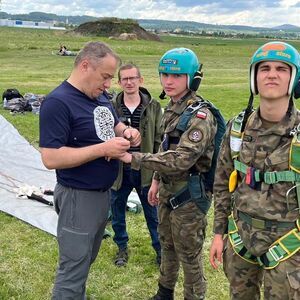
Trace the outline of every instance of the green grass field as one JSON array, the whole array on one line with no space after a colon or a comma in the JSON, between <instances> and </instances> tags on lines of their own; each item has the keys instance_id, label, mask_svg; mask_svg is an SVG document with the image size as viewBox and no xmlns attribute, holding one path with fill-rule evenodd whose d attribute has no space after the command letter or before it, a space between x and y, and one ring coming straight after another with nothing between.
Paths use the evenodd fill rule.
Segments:
<instances>
[{"instance_id":1,"label":"green grass field","mask_svg":"<svg viewBox=\"0 0 300 300\"><path fill-rule=\"evenodd\" d=\"M17 88L23 94L27 92L47 94L69 75L75 57L63 57L52 54L57 51L60 44L65 44L70 50L79 51L86 42L100 40L108 43L121 57L124 62L133 62L139 65L145 78L145 85L156 99L161 91L157 70L158 61L163 53L171 48L184 46L194 50L203 64L204 78L199 93L219 107L227 119L239 112L247 104L249 93L248 74L249 60L254 51L267 40L256 39L250 40L232 40L189 37L163 37L163 42L131 41L117 41L99 37L82 37L57 31L4 28L0 29L0 93L9 88ZM50 298L56 267L58 254L56 241L54 237L3 213L0 214L0 299L42 300ZM127 213L129 237L130 259L127 268L116 268L113 263L116 247L111 239L104 240L99 255L90 272L87 293L93 299L148 299L156 290L159 271L155 263L155 255L151 248L149 236L143 216ZM221 269L213 272L208 263L208 251L212 235L212 210L209 214L209 224L204 249L205 270L208 283L207 300L228 299L228 285ZM11 122L28 141L37 147L39 138L38 127L38 116L30 113L23 115L11 115L0 107L0 113ZM182 299L182 272L176 288L176 299ZM295 41L290 43L300 50L300 41ZM112 90L119 90L115 78L112 85Z\"/></svg>"}]
</instances>

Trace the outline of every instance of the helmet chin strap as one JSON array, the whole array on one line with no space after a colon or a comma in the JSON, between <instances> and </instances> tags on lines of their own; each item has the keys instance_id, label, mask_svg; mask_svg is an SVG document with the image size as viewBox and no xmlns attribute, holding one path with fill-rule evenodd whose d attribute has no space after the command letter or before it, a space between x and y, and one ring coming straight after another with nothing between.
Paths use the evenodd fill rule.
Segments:
<instances>
[{"instance_id":1,"label":"helmet chin strap","mask_svg":"<svg viewBox=\"0 0 300 300\"><path fill-rule=\"evenodd\" d=\"M252 90L249 98L248 103L248 104L245 110L245 113L241 129L242 133L243 132L246 125L246 123L248 119L248 118L252 112L253 110L253 105L254 97L252 92Z\"/></svg>"},{"instance_id":2,"label":"helmet chin strap","mask_svg":"<svg viewBox=\"0 0 300 300\"><path fill-rule=\"evenodd\" d=\"M161 94L159 96L160 99L162 100L166 99L165 95L166 97L166 94L164 90L162 90Z\"/></svg>"},{"instance_id":3,"label":"helmet chin strap","mask_svg":"<svg viewBox=\"0 0 300 300\"><path fill-rule=\"evenodd\" d=\"M300 98L300 78L294 90L294 98L296 99Z\"/></svg>"},{"instance_id":4,"label":"helmet chin strap","mask_svg":"<svg viewBox=\"0 0 300 300\"><path fill-rule=\"evenodd\" d=\"M200 63L198 71L195 72L194 76L190 85L189 89L195 92L197 91L200 85L201 81L203 77L203 72L201 71L202 67L202 63L201 65Z\"/></svg>"},{"instance_id":5,"label":"helmet chin strap","mask_svg":"<svg viewBox=\"0 0 300 300\"><path fill-rule=\"evenodd\" d=\"M248 102L248 104L245 110L245 113L241 129L242 133L244 131L248 118L252 112L253 110L253 105L254 97L252 91L251 93ZM290 115L293 107L293 98L294 97L290 96L289 101L289 105L288 107L287 114Z\"/></svg>"}]
</instances>

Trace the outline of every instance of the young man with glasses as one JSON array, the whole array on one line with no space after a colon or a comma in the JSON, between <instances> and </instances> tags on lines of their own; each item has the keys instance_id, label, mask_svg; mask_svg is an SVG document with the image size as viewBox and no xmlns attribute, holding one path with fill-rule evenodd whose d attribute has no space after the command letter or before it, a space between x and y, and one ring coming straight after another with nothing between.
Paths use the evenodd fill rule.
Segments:
<instances>
[{"instance_id":1,"label":"young man with glasses","mask_svg":"<svg viewBox=\"0 0 300 300\"><path fill-rule=\"evenodd\" d=\"M121 66L118 72L118 82L123 91L114 97L112 101L118 116L123 123L130 127L136 128L140 131L142 138L140 146L130 148L129 152L148 152L153 153L157 152L161 140L160 127L162 112L160 103L151 97L150 93L146 89L142 87L143 81L139 68L133 64L126 64ZM129 238L126 229L126 223L125 216L128 197L132 190L135 189L140 199L151 238L153 247L156 253L156 262L160 265L161 250L157 230L158 223L157 210L157 206L151 206L148 202L147 197L152 178L153 172L144 168L138 171L132 170L130 164L121 163L117 180L115 182L112 189L112 201L111 205L112 211L112 227L114 231L114 241L118 247L118 251L115 260L115 265L120 267L125 266L128 260L128 253L127 246Z\"/></svg>"}]
</instances>

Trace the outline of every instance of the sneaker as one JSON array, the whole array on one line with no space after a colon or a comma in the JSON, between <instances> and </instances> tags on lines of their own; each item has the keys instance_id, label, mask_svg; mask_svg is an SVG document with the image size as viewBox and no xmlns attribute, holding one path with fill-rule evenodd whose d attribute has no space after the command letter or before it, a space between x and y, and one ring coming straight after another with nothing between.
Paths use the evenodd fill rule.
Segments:
<instances>
[{"instance_id":1,"label":"sneaker","mask_svg":"<svg viewBox=\"0 0 300 300\"><path fill-rule=\"evenodd\" d=\"M127 248L123 249L119 249L119 250L116 256L114 264L119 267L126 266L126 265L128 261L128 253Z\"/></svg>"}]
</instances>

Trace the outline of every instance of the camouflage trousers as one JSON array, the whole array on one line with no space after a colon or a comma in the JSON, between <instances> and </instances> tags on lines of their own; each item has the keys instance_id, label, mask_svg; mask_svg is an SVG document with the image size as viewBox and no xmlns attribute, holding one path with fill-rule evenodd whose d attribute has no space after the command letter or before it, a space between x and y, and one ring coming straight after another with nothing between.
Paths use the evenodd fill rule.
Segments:
<instances>
[{"instance_id":1,"label":"camouflage trousers","mask_svg":"<svg viewBox=\"0 0 300 300\"><path fill-rule=\"evenodd\" d=\"M276 267L270 270L266 270L259 266L248 262L239 257L234 251L228 239L226 245L223 256L224 271L229 281L230 287L230 298L236 300L253 300L260 299L260 289L263 283L263 288L264 300L300 300L300 253L299 251L288 259L282 262Z\"/></svg>"},{"instance_id":2,"label":"camouflage trousers","mask_svg":"<svg viewBox=\"0 0 300 300\"><path fill-rule=\"evenodd\" d=\"M184 274L184 298L188 300L200 299L204 299L206 290L206 280L203 274L202 253L202 248L205 236L205 230L207 223L205 215L201 213L199 209L194 202L190 202L174 210L170 209L160 198L159 213L159 223L158 228L162 250L162 259L160 269L160 274L159 283L165 287L173 290L177 281L179 268L181 263Z\"/></svg>"}]
</instances>

